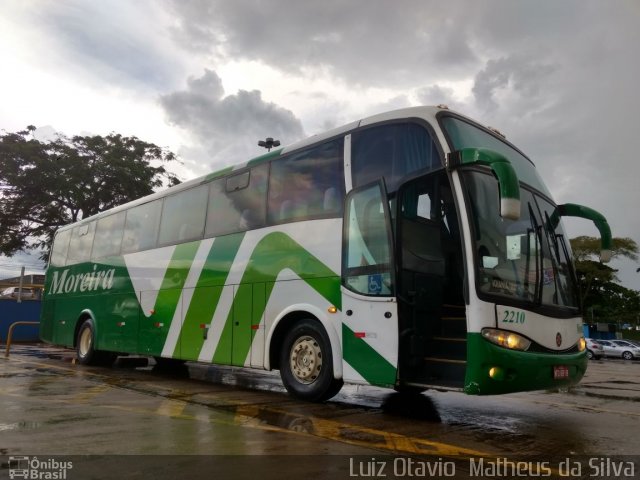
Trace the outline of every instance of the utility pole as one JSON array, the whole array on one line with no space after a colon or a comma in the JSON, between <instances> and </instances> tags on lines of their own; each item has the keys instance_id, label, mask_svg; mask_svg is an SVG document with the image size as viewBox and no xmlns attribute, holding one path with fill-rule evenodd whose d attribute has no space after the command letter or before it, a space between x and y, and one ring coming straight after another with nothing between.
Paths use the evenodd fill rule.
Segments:
<instances>
[{"instance_id":1,"label":"utility pole","mask_svg":"<svg viewBox=\"0 0 640 480\"><path fill-rule=\"evenodd\" d=\"M18 291L18 296L17 303L21 303L22 301L22 293L24 278L25 271L25 267L23 266L22 265L21 270Z\"/></svg>"}]
</instances>

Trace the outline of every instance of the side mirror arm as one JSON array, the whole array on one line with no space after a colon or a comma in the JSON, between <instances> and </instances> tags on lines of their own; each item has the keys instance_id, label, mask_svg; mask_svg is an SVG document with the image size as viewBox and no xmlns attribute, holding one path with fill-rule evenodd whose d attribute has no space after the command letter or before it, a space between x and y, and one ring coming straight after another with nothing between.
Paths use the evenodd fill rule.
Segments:
<instances>
[{"instance_id":1,"label":"side mirror arm","mask_svg":"<svg viewBox=\"0 0 640 480\"><path fill-rule=\"evenodd\" d=\"M568 216L584 218L592 221L600 232L601 240L601 249L600 258L601 262L606 263L610 261L612 253L612 237L610 227L605 217L598 212L588 207L580 205L567 203L557 206L556 210L549 220L553 231L557 225L561 217Z\"/></svg>"},{"instance_id":2,"label":"side mirror arm","mask_svg":"<svg viewBox=\"0 0 640 480\"><path fill-rule=\"evenodd\" d=\"M500 196L500 216L507 219L516 220L520 218L520 198L519 181L516 172L508 159L499 153L489 149L481 148L465 148L449 154L447 167L451 170L463 166L478 165L488 166L492 171L498 180Z\"/></svg>"}]
</instances>

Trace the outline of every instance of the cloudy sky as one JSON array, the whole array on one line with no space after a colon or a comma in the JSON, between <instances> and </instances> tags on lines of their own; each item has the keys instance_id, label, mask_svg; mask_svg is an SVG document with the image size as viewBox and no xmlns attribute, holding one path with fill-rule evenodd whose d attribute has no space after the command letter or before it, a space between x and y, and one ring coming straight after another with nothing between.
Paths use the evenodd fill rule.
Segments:
<instances>
[{"instance_id":1,"label":"cloudy sky","mask_svg":"<svg viewBox=\"0 0 640 480\"><path fill-rule=\"evenodd\" d=\"M68 134L120 132L168 147L181 156L180 176L185 180L261 153L256 140L271 135L286 144L373 113L412 105L445 103L485 124L499 128L534 160L558 202L582 203L601 211L609 220L615 236L629 236L640 242L639 189L640 159L636 158L640 105L640 3L636 1L532 1L325 0L319 3L288 0L151 0L51 1L4 0L0 5L0 129L13 132L30 124ZM624 285L640 290L636 263L618 265ZM598 234L588 222L573 220L568 223L569 236Z\"/></svg>"}]
</instances>

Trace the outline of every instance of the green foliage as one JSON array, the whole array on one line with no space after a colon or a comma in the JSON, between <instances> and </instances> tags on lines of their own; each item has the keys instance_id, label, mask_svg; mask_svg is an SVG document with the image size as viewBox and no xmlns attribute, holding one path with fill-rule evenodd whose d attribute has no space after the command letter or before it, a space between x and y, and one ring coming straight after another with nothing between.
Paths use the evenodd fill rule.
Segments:
<instances>
[{"instance_id":1,"label":"green foliage","mask_svg":"<svg viewBox=\"0 0 640 480\"><path fill-rule=\"evenodd\" d=\"M601 243L600 238L585 236L580 236L570 240L572 250L575 261L580 261L599 258ZM612 259L615 258L625 257L634 261L638 261L638 245L632 238L619 238L617 237L612 239Z\"/></svg>"},{"instance_id":2,"label":"green foliage","mask_svg":"<svg viewBox=\"0 0 640 480\"><path fill-rule=\"evenodd\" d=\"M589 320L593 318L602 321L609 321L617 323L634 323L640 310L640 292L625 288L617 283L616 270L598 261L600 249L600 238L582 236L570 240L581 299L585 316ZM638 244L630 238L612 238L612 258L627 258L634 261L638 261Z\"/></svg>"},{"instance_id":3,"label":"green foliage","mask_svg":"<svg viewBox=\"0 0 640 480\"><path fill-rule=\"evenodd\" d=\"M163 164L176 160L174 154L156 145L142 141L135 137L126 137L113 133L106 136L75 136L71 138L59 135L54 141L42 142L32 137L35 127L31 126L22 131L0 135L0 253L10 256L21 250L30 249L42 249L44 258L48 253L55 230L59 227L152 193L156 189L164 185L174 185L180 183L176 176L166 171Z\"/></svg>"}]
</instances>

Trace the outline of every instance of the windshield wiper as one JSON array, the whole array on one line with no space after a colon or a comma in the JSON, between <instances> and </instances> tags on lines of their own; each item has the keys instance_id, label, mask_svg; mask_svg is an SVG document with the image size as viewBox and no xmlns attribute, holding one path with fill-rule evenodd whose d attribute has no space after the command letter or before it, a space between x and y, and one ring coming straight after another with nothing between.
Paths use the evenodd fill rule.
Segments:
<instances>
[{"instance_id":1,"label":"windshield wiper","mask_svg":"<svg viewBox=\"0 0 640 480\"><path fill-rule=\"evenodd\" d=\"M541 232L542 226L537 223L534 211L530 203L528 205L532 233L535 234L536 243L535 248L536 259L535 257L536 272L534 298L534 303L538 305L542 304L542 283L543 277L542 273L543 263L543 258L540 252L542 245L542 237ZM527 269L529 264L531 247L531 238L528 232L528 238Z\"/></svg>"}]
</instances>

